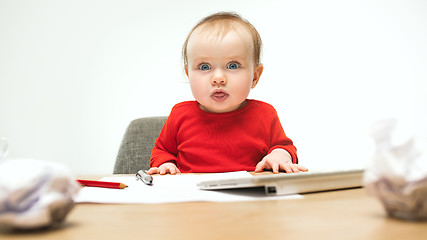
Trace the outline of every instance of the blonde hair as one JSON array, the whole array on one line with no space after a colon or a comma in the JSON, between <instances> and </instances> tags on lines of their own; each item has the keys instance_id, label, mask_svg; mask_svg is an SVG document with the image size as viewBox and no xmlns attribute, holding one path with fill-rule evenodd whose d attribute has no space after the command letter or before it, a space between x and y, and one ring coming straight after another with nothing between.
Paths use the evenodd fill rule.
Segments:
<instances>
[{"instance_id":1,"label":"blonde hair","mask_svg":"<svg viewBox=\"0 0 427 240\"><path fill-rule=\"evenodd\" d=\"M213 14L206 17L201 20L193 27L189 33L183 46L182 52L184 63L184 67L187 69L188 65L187 46L190 38L193 32L200 27L207 28L216 29L218 30L218 34L223 36L231 30L237 31L238 27L242 26L248 31L252 38L254 53L254 61L256 65L260 65L261 61L262 40L258 32L253 25L246 20L242 18L239 14L231 12L219 12L214 14Z\"/></svg>"}]
</instances>

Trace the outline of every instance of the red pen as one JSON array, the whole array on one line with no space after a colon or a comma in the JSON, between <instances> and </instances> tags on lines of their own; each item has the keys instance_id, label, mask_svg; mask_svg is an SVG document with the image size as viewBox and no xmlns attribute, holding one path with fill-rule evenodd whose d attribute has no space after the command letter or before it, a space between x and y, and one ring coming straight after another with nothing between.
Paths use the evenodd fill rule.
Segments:
<instances>
[{"instance_id":1,"label":"red pen","mask_svg":"<svg viewBox=\"0 0 427 240\"><path fill-rule=\"evenodd\" d=\"M91 180L82 180L78 179L77 181L82 185L84 186L93 187L113 188L118 189L122 189L128 187L128 186L122 183L114 182L97 181Z\"/></svg>"}]
</instances>

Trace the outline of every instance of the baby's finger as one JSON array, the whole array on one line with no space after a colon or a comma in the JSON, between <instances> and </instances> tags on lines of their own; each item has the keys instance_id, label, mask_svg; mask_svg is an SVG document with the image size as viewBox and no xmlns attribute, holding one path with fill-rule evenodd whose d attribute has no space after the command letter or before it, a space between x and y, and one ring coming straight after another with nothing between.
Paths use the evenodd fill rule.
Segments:
<instances>
[{"instance_id":1,"label":"baby's finger","mask_svg":"<svg viewBox=\"0 0 427 240\"><path fill-rule=\"evenodd\" d=\"M259 172L263 171L263 170L265 167L265 162L267 161L263 160L261 161L256 165L255 172Z\"/></svg>"},{"instance_id":2,"label":"baby's finger","mask_svg":"<svg viewBox=\"0 0 427 240\"><path fill-rule=\"evenodd\" d=\"M161 174L159 175L165 175L167 172L167 167L162 166L158 169L160 169L159 173Z\"/></svg>"},{"instance_id":3,"label":"baby's finger","mask_svg":"<svg viewBox=\"0 0 427 240\"><path fill-rule=\"evenodd\" d=\"M284 172L291 173L293 172L291 166L289 164L285 163L280 165L282 166L280 167L284 170L286 171Z\"/></svg>"},{"instance_id":4,"label":"baby's finger","mask_svg":"<svg viewBox=\"0 0 427 240\"><path fill-rule=\"evenodd\" d=\"M177 169L174 167L172 166L168 168L170 173L170 174L175 175L177 173Z\"/></svg>"},{"instance_id":5,"label":"baby's finger","mask_svg":"<svg viewBox=\"0 0 427 240\"><path fill-rule=\"evenodd\" d=\"M294 165L291 165L292 172L296 173L300 171L297 165L296 164L292 164Z\"/></svg>"},{"instance_id":6,"label":"baby's finger","mask_svg":"<svg viewBox=\"0 0 427 240\"><path fill-rule=\"evenodd\" d=\"M280 168L279 164L275 163L273 163L271 167L271 168L274 174L275 172L276 174L279 173L279 166Z\"/></svg>"},{"instance_id":7,"label":"baby's finger","mask_svg":"<svg viewBox=\"0 0 427 240\"><path fill-rule=\"evenodd\" d=\"M304 172L308 171L308 168L305 167L298 164L296 164L298 168L300 171L304 171Z\"/></svg>"},{"instance_id":8,"label":"baby's finger","mask_svg":"<svg viewBox=\"0 0 427 240\"><path fill-rule=\"evenodd\" d=\"M150 168L147 172L147 174L151 175L154 174L159 173L159 169L156 167L152 167L154 168Z\"/></svg>"}]
</instances>

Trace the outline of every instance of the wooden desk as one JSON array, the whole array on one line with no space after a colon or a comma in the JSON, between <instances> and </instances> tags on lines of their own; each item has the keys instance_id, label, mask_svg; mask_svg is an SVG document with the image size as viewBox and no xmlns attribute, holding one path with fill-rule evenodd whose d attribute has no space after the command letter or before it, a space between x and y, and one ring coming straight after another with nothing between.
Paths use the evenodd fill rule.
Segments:
<instances>
[{"instance_id":1,"label":"wooden desk","mask_svg":"<svg viewBox=\"0 0 427 240\"><path fill-rule=\"evenodd\" d=\"M363 240L372 239L427 239L427 222L407 222L388 218L377 200L367 195L364 189L356 189L318 193L305 194L303 199L223 203L203 202L148 205L83 204L78 204L68 216L63 226L45 231L0 233L0 239L4 240L15 239L47 240L84 239L145 239L149 240L158 239L270 239L353 239Z\"/></svg>"}]
</instances>

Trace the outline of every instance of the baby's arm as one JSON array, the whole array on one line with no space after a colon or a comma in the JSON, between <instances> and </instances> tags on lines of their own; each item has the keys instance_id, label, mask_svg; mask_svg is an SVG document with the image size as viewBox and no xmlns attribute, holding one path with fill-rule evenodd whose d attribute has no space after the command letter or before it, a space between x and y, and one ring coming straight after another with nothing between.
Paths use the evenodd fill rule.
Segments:
<instances>
[{"instance_id":1,"label":"baby's arm","mask_svg":"<svg viewBox=\"0 0 427 240\"><path fill-rule=\"evenodd\" d=\"M288 173L303 171L308 171L308 169L301 165L292 163L292 157L286 150L278 148L272 151L267 155L258 163L256 167L255 172L260 172L264 170L264 169L271 170L275 173L279 173L280 170L284 170Z\"/></svg>"},{"instance_id":2,"label":"baby's arm","mask_svg":"<svg viewBox=\"0 0 427 240\"><path fill-rule=\"evenodd\" d=\"M170 162L166 162L158 167L153 167L148 170L147 173L151 175L153 174L157 174L164 175L168 173L175 175L176 173L180 173L180 171L174 163Z\"/></svg>"}]
</instances>

